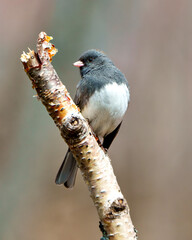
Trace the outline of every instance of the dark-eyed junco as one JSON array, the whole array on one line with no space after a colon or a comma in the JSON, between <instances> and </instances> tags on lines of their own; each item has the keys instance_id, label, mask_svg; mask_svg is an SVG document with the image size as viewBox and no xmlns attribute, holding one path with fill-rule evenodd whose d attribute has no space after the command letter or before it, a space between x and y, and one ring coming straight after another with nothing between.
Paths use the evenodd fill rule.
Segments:
<instances>
[{"instance_id":1,"label":"dark-eyed junco","mask_svg":"<svg viewBox=\"0 0 192 240\"><path fill-rule=\"evenodd\" d=\"M130 97L128 83L125 77L118 68L116 68L110 59L102 52L95 50L88 50L80 56L79 61L75 62L74 65L80 68L81 79L77 86L77 89L74 101L80 109L83 116L88 119L89 123L97 137L103 138L103 147L107 150L118 132L122 122L123 117L127 109ZM68 189L74 186L77 170L77 163L69 149L56 177L56 184L64 184Z\"/></svg>"}]
</instances>

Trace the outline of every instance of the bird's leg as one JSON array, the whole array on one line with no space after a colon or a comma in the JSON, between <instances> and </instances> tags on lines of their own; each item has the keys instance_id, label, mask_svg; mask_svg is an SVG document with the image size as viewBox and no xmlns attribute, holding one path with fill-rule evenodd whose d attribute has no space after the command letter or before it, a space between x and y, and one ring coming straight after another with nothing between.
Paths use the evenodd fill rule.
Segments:
<instances>
[{"instance_id":1,"label":"bird's leg","mask_svg":"<svg viewBox=\"0 0 192 240\"><path fill-rule=\"evenodd\" d=\"M92 131L92 133L96 140L98 144L103 150L106 154L107 152L108 149L103 147L103 145L100 140L99 138L94 132L90 124L89 119L85 119L87 120Z\"/></svg>"},{"instance_id":2,"label":"bird's leg","mask_svg":"<svg viewBox=\"0 0 192 240\"><path fill-rule=\"evenodd\" d=\"M103 147L103 145L100 140L98 136L93 132L93 129L92 131L93 135L95 138L98 144L106 154L108 150L108 149Z\"/></svg>"},{"instance_id":3,"label":"bird's leg","mask_svg":"<svg viewBox=\"0 0 192 240\"><path fill-rule=\"evenodd\" d=\"M91 128L93 136L94 136L99 146L102 147L102 144L99 138L94 132L92 128Z\"/></svg>"}]
</instances>

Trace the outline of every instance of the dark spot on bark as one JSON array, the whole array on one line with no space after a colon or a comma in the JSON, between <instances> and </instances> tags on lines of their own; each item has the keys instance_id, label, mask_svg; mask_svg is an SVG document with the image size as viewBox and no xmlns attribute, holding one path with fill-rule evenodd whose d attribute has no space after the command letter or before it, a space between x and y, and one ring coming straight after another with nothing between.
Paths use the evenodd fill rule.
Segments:
<instances>
[{"instance_id":1,"label":"dark spot on bark","mask_svg":"<svg viewBox=\"0 0 192 240\"><path fill-rule=\"evenodd\" d=\"M110 208L109 209L108 214L107 212L106 217L107 215L106 220L112 220L120 217L121 212L122 212L127 209L128 209L128 207L126 201L123 199L119 199L121 198L117 199L112 203Z\"/></svg>"},{"instance_id":2,"label":"dark spot on bark","mask_svg":"<svg viewBox=\"0 0 192 240\"><path fill-rule=\"evenodd\" d=\"M119 212L125 210L126 206L126 203L124 203L124 199L118 199L112 203L111 208L114 212Z\"/></svg>"}]
</instances>

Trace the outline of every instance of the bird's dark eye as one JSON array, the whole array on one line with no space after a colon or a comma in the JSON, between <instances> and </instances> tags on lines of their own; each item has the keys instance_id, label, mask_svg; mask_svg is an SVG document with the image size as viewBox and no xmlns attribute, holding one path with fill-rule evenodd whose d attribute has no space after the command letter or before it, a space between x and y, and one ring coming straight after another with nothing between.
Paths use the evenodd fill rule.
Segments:
<instances>
[{"instance_id":1,"label":"bird's dark eye","mask_svg":"<svg viewBox=\"0 0 192 240\"><path fill-rule=\"evenodd\" d=\"M91 57L87 60L90 62L94 61L93 60L93 58Z\"/></svg>"}]
</instances>

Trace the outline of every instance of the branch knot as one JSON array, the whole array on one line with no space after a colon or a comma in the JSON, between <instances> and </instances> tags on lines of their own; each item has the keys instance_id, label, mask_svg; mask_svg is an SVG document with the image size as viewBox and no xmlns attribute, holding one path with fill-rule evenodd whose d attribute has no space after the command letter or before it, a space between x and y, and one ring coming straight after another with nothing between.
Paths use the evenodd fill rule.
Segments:
<instances>
[{"instance_id":1,"label":"branch knot","mask_svg":"<svg viewBox=\"0 0 192 240\"><path fill-rule=\"evenodd\" d=\"M76 115L72 114L73 115L66 116L66 117L63 122L62 125L61 131L61 135L65 138L68 143L72 145L77 144L83 140L87 135L88 129L86 125L84 124L85 120L82 118L81 118L80 114L77 113Z\"/></svg>"}]
</instances>

